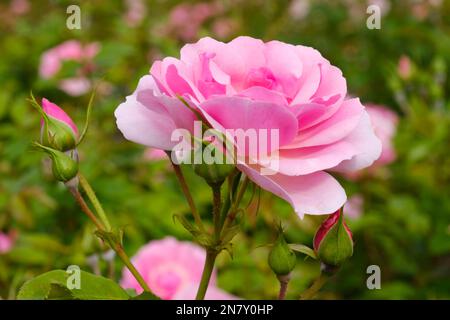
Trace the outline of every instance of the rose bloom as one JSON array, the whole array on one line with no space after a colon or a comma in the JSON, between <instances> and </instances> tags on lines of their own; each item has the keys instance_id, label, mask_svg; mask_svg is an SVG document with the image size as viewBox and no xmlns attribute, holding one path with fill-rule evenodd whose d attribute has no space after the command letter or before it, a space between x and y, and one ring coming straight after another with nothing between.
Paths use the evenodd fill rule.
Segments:
<instances>
[{"instance_id":1,"label":"rose bloom","mask_svg":"<svg viewBox=\"0 0 450 320\"><path fill-rule=\"evenodd\" d=\"M197 109L211 126L222 132L229 129L279 130L279 147L270 150L268 158L248 153L241 145L236 145L239 155L238 169L245 173L254 183L288 201L301 217L305 214L327 214L337 211L346 201L345 192L338 182L326 171L354 171L371 165L380 155L381 143L374 133L366 110L357 98L346 100L347 90L346 81L341 72L313 48L274 41L266 42L248 37L239 37L228 43L222 43L210 38L204 38L193 44L187 44L181 50L181 59L170 57L154 62L149 74L141 78L135 92L126 99L115 111L118 127L127 139L151 147L170 150L179 142L170 140L174 129L186 129L192 131L196 115L179 100L178 96L182 96L192 107ZM260 174L264 169L276 171L273 175ZM277 160L277 167L273 166L272 158Z\"/></svg>"},{"instance_id":2,"label":"rose bloom","mask_svg":"<svg viewBox=\"0 0 450 320\"><path fill-rule=\"evenodd\" d=\"M16 236L16 234L14 231L10 231L12 232L6 233L0 232L0 254L4 254L7 253L13 248Z\"/></svg>"},{"instance_id":3,"label":"rose bloom","mask_svg":"<svg viewBox=\"0 0 450 320\"><path fill-rule=\"evenodd\" d=\"M61 69L64 62L67 61L74 61L80 63L79 74L74 77L62 79L59 84L59 88L68 94L74 96L79 96L89 91L91 87L91 84L85 73L89 73L91 68L90 64L95 56L99 53L100 47L98 43L92 43L85 45L76 40L68 40L48 50L42 54L39 69L39 75L44 79L49 79L55 77Z\"/></svg>"},{"instance_id":4,"label":"rose bloom","mask_svg":"<svg viewBox=\"0 0 450 320\"><path fill-rule=\"evenodd\" d=\"M200 282L206 255L205 249L189 242L178 241L174 238L170 237L163 238L165 239L152 241L140 249L136 255L132 258L132 262L149 286L152 292L161 298L166 300L179 299L195 299L196 293ZM216 273L214 270L205 299L214 300L237 299L233 296L216 287ZM129 271L128 269L124 269L121 281L121 287L128 289L135 289L137 293L142 293L143 290Z\"/></svg>"},{"instance_id":5,"label":"rose bloom","mask_svg":"<svg viewBox=\"0 0 450 320\"><path fill-rule=\"evenodd\" d=\"M391 163L395 160L396 156L395 149L393 145L393 138L395 134L398 122L398 117L396 113L384 106L372 104L368 104L366 109L371 119L372 125L376 135L380 140L382 144L382 151L380 156L376 162L375 161L375 166L384 165Z\"/></svg>"},{"instance_id":6,"label":"rose bloom","mask_svg":"<svg viewBox=\"0 0 450 320\"><path fill-rule=\"evenodd\" d=\"M399 60L397 68L397 71L399 75L402 79L407 79L411 76L412 72L412 65L411 60L408 56L404 55L402 55Z\"/></svg>"},{"instance_id":7,"label":"rose bloom","mask_svg":"<svg viewBox=\"0 0 450 320\"><path fill-rule=\"evenodd\" d=\"M350 197L344 206L344 212L345 216L355 220L359 218L362 214L363 213L364 199L361 194L355 194Z\"/></svg>"}]
</instances>

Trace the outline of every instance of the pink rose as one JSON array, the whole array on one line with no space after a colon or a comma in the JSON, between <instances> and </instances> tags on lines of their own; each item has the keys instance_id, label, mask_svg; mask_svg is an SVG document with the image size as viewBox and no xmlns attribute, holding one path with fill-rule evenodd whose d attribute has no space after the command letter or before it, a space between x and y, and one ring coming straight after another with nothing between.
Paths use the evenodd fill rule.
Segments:
<instances>
[{"instance_id":1,"label":"pink rose","mask_svg":"<svg viewBox=\"0 0 450 320\"><path fill-rule=\"evenodd\" d=\"M39 69L39 75L44 79L49 79L55 77L62 68L63 62L68 61L74 61L80 63L80 67L75 77L61 80L59 85L60 89L73 96L78 96L83 94L90 90L91 84L87 77L92 68L91 62L94 57L99 53L100 47L98 43L92 43L85 45L75 40L68 40L55 47L48 50L42 54Z\"/></svg>"},{"instance_id":2,"label":"pink rose","mask_svg":"<svg viewBox=\"0 0 450 320\"><path fill-rule=\"evenodd\" d=\"M226 44L209 38L204 38L194 44L187 44L181 49L181 59L169 57L154 63L148 75L142 77L135 92L126 99L116 110L117 125L127 139L145 145L170 151L178 142L171 140L171 134L176 129L192 130L196 115L177 98L178 94L200 112L211 126L222 132L229 129L255 130L279 133L279 146L270 150L269 156L265 158L249 152L236 143L240 159L237 165L253 182L289 202L298 214L327 214L337 211L346 201L345 191L340 185L326 170L343 171L354 171L371 165L380 155L382 145L373 132L368 114L358 99L345 99L347 92L346 82L341 71L312 48L287 44L277 41L265 42L248 37L239 37ZM271 175L260 174L264 169L276 171Z\"/></svg>"},{"instance_id":3,"label":"pink rose","mask_svg":"<svg viewBox=\"0 0 450 320\"><path fill-rule=\"evenodd\" d=\"M195 39L203 23L208 19L219 14L222 10L220 3L210 2L212 3L204 2L200 2L195 4L182 3L174 7L171 11L169 15L168 29L176 33L181 39L186 41Z\"/></svg>"},{"instance_id":4,"label":"pink rose","mask_svg":"<svg viewBox=\"0 0 450 320\"><path fill-rule=\"evenodd\" d=\"M390 163L394 161L396 157L395 149L392 141L395 134L398 122L398 117L396 113L389 109L383 106L371 104L367 104L366 109L371 119L372 125L376 135L381 141L382 146L382 150L381 154L379 158L375 163L377 165L385 165Z\"/></svg>"},{"instance_id":5,"label":"pink rose","mask_svg":"<svg viewBox=\"0 0 450 320\"><path fill-rule=\"evenodd\" d=\"M352 219L358 219L361 215L363 211L364 200L361 194L355 194L355 195L351 196L346 203L343 210L346 216Z\"/></svg>"},{"instance_id":6,"label":"pink rose","mask_svg":"<svg viewBox=\"0 0 450 320\"><path fill-rule=\"evenodd\" d=\"M136 255L131 259L133 263L153 292L162 299L170 300L175 299L194 299L201 277L206 254L204 249L196 245L189 242L178 241L174 238L170 237L163 238L165 239L152 241L140 249ZM135 289L137 293L141 293L143 290L131 274L128 269L124 269L121 283L121 287ZM216 281L216 272L214 271L208 291L212 291L206 296L212 299L217 299L231 296L215 287Z\"/></svg>"},{"instance_id":7,"label":"pink rose","mask_svg":"<svg viewBox=\"0 0 450 320\"><path fill-rule=\"evenodd\" d=\"M139 25L145 17L146 15L146 4L141 0L125 0L125 4L127 9L125 16L125 21L129 27L135 27Z\"/></svg>"},{"instance_id":8,"label":"pink rose","mask_svg":"<svg viewBox=\"0 0 450 320\"><path fill-rule=\"evenodd\" d=\"M8 252L13 248L16 236L15 232L11 231L13 232L5 233L0 232L0 254L4 254Z\"/></svg>"},{"instance_id":9,"label":"pink rose","mask_svg":"<svg viewBox=\"0 0 450 320\"><path fill-rule=\"evenodd\" d=\"M399 75L402 79L408 79L411 75L412 71L411 60L408 56L402 55L399 60L397 68L397 71Z\"/></svg>"}]
</instances>

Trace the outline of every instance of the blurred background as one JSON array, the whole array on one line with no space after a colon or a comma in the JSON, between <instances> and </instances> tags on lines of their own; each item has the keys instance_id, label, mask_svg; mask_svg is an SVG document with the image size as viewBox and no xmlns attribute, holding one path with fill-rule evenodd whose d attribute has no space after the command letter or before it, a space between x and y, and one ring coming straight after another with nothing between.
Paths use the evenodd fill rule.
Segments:
<instances>
[{"instance_id":1,"label":"blurred background","mask_svg":"<svg viewBox=\"0 0 450 320\"><path fill-rule=\"evenodd\" d=\"M24 281L44 272L74 264L91 273L97 268L106 275L108 266L95 258L101 249L90 224L62 185L53 181L41 154L30 149L30 142L39 139L39 116L26 100L32 90L36 97L46 97L66 110L81 128L93 83L99 84L89 133L80 148L81 170L90 181L114 224L124 228L126 250L131 256L148 241L171 235L181 240L191 240L191 236L172 218L174 214L190 214L168 161L154 151L124 140L115 125L114 110L135 88L139 78L148 72L152 62L165 56L178 56L182 45L207 35L226 42L240 35L312 46L343 71L351 95L358 96L368 106L375 103L373 121L383 142L385 157L372 168L356 175L338 178L346 189L349 199L344 211L355 238L355 254L322 290L318 297L326 299L450 299L450 104L450 1L440 0L419 1L297 0L245 0L207 1L135 0L87 1L1 0L0 5L0 281L0 297L13 300ZM273 242L279 221L285 227L288 243L301 243L312 246L313 234L325 216L307 216L301 221L287 203L263 191L258 205L250 190L246 196L248 204L242 232L234 240L234 257L222 253L218 262L218 286L237 296L249 299L273 299L278 294L278 283L267 264L268 244ZM319 263L299 255L287 298L296 298L319 274ZM186 170L187 177L205 220L210 218L210 190L204 182ZM73 3L81 7L81 30L66 28L67 7ZM366 268L374 264L381 267L381 290L368 290ZM381 29L368 30L366 23L369 4L378 5L381 15ZM120 279L122 265L118 260L114 270L109 270L110 277ZM62 52L70 46L83 49L73 56Z\"/></svg>"}]
</instances>

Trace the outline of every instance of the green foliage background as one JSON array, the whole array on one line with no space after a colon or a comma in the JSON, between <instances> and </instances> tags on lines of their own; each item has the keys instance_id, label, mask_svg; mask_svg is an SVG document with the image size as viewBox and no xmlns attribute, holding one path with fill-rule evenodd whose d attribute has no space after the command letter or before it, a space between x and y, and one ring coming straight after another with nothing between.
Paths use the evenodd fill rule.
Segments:
<instances>
[{"instance_id":1,"label":"green foliage background","mask_svg":"<svg viewBox=\"0 0 450 320\"><path fill-rule=\"evenodd\" d=\"M90 225L64 187L52 181L43 169L42 155L30 148L31 141L39 139L39 116L26 101L31 89L37 97L45 96L64 108L81 125L89 95L73 98L57 89L56 82L39 79L38 70L41 53L67 39L78 39L84 42L99 41L102 47L96 59L95 79L102 77L112 86L109 92L100 94L96 100L89 134L80 149L81 169L91 182L114 224L124 227L126 251L131 254L148 241L172 235L180 239L192 240L190 236L173 218L173 214L188 214L188 208L167 162L149 162L143 158L144 147L123 140L115 125L114 110L135 87L139 78L148 72L152 61L166 55L177 56L183 42L176 34L162 31L168 23L168 14L178 1L147 1L147 14L141 25L131 28L123 20L124 1L31 1L31 11L21 16L8 14L9 1L2 1L0 9L0 229L18 231L17 242L13 250L0 256L0 297L14 299L18 289L27 280L52 269L65 269L68 265L77 264L87 271L91 271L86 258L101 250ZM432 6L429 1L422 1L428 13L422 18L414 13L418 1L390 1L390 10L382 19L381 30L368 30L365 1L311 1L308 16L296 20L288 13L292 1L236 0L223 2L225 11L202 25L196 37L215 36L212 26L217 18L231 19L235 29L221 40L227 41L238 35L248 35L266 40L275 39L291 43L313 46L334 64L341 68L347 80L349 92L364 101L387 105L399 114L400 121L395 141L397 160L380 174L352 182L341 180L348 194L362 194L365 200L362 217L348 222L355 239L355 253L335 278L326 285L318 297L328 299L449 299L450 294L450 84L448 68L450 64L450 1L443 1L439 7ZM263 191L258 213L253 200L243 221L244 229L234 240L234 258L222 253L218 262L219 286L240 297L251 299L276 297L278 285L267 264L268 244L274 241L277 224L281 221L287 233L288 242L312 245L313 235L323 217L308 216L300 220L286 203ZM319 263L299 255L287 298L297 298L319 273ZM188 180L205 219L209 219L211 197L207 186L186 168ZM81 30L67 30L66 25L66 7L71 4L79 4L83 18ZM366 286L366 267L372 264L380 265L382 273L382 290L368 290ZM409 56L413 62L413 73L407 81L397 75L397 63L401 55ZM114 279L120 278L121 263L117 262ZM106 275L106 266L102 264L102 271ZM71 72L69 65L62 72Z\"/></svg>"}]
</instances>

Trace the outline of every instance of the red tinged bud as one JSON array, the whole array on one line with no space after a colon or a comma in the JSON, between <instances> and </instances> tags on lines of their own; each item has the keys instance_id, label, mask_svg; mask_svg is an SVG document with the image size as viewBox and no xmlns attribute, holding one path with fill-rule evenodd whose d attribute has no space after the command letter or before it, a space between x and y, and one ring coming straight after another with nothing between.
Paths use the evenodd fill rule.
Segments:
<instances>
[{"instance_id":1,"label":"red tinged bud","mask_svg":"<svg viewBox=\"0 0 450 320\"><path fill-rule=\"evenodd\" d=\"M339 266L347 259L353 255L353 244L352 233L344 221L342 209L340 209L329 216L321 225L317 231L314 240L314 250L321 261L330 266Z\"/></svg>"}]
</instances>

